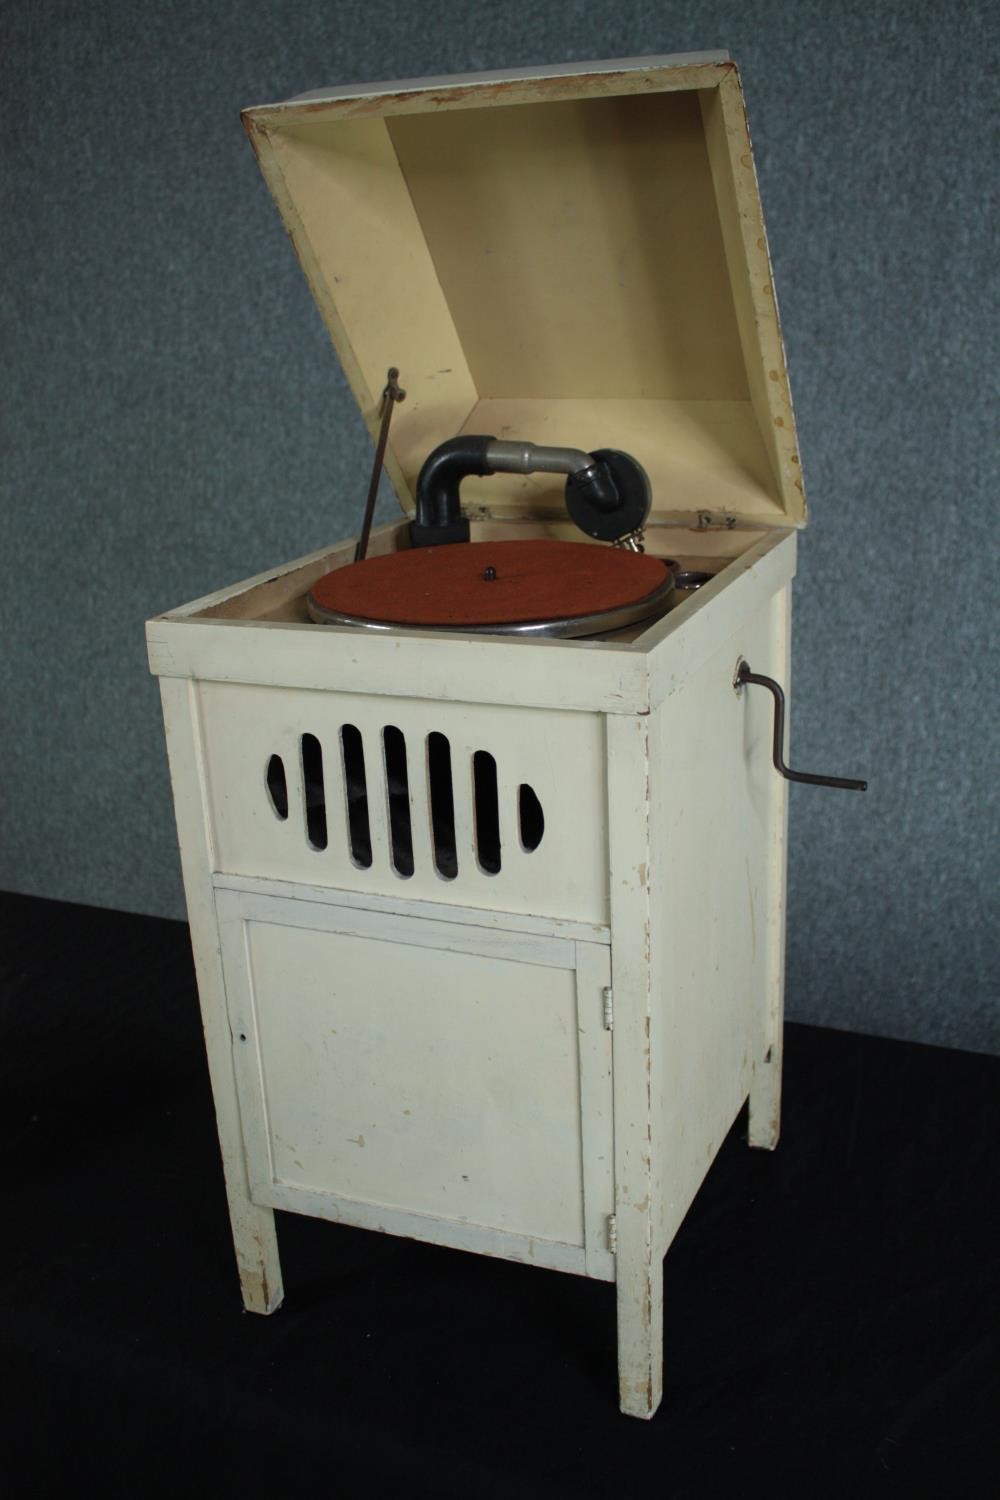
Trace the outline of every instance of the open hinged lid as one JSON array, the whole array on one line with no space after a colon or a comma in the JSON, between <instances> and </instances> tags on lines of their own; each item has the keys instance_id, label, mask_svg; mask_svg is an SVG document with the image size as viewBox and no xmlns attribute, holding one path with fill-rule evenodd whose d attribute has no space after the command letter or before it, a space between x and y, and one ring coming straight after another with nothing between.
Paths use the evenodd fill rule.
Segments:
<instances>
[{"instance_id":1,"label":"open hinged lid","mask_svg":"<svg viewBox=\"0 0 1000 1500\"><path fill-rule=\"evenodd\" d=\"M420 465L435 445L462 432L584 449L621 448L639 458L653 483L653 519L691 521L698 512L758 525L802 525L805 509L792 409L759 197L737 68L720 52L340 88L245 111L244 122L364 416L374 433L388 367L397 366L408 397L393 416L386 466L404 509L411 510ZM560 476L497 476L464 480L461 499L467 514L518 517L565 513Z\"/></svg>"}]
</instances>

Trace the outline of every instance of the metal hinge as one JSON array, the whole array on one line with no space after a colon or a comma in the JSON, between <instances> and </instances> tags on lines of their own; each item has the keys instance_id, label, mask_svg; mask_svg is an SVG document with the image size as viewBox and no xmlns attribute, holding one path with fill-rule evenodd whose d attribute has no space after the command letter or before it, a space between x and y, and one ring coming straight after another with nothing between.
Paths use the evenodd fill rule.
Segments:
<instances>
[{"instance_id":1,"label":"metal hinge","mask_svg":"<svg viewBox=\"0 0 1000 1500\"><path fill-rule=\"evenodd\" d=\"M731 530L736 528L736 517L725 513L715 513L708 511L698 511L696 529L700 531L709 530Z\"/></svg>"},{"instance_id":2,"label":"metal hinge","mask_svg":"<svg viewBox=\"0 0 1000 1500\"><path fill-rule=\"evenodd\" d=\"M607 1232L608 1246L609 1252L613 1255L617 1253L617 1224L616 1215L613 1213L608 1216Z\"/></svg>"},{"instance_id":3,"label":"metal hinge","mask_svg":"<svg viewBox=\"0 0 1000 1500\"><path fill-rule=\"evenodd\" d=\"M605 1029L609 1031L613 1030L614 1019L613 1008L613 991L611 987L603 987L602 993L603 999L603 1024Z\"/></svg>"}]
</instances>

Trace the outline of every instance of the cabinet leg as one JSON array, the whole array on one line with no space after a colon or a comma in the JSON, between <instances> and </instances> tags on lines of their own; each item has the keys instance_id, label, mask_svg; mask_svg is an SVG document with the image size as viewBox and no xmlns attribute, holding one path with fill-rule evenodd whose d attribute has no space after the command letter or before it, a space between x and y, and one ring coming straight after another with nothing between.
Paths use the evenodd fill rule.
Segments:
<instances>
[{"instance_id":1,"label":"cabinet leg","mask_svg":"<svg viewBox=\"0 0 1000 1500\"><path fill-rule=\"evenodd\" d=\"M659 1406L662 1394L663 1331L663 1258L644 1253L632 1258L619 1241L617 1273L617 1317L620 1408L624 1414L645 1419L651 1418Z\"/></svg>"},{"instance_id":2,"label":"cabinet leg","mask_svg":"<svg viewBox=\"0 0 1000 1500\"><path fill-rule=\"evenodd\" d=\"M273 1211L255 1205L250 1200L233 1057L212 875L214 860L203 815L205 777L200 735L198 686L194 681L165 677L160 684L191 937L229 1209L244 1306L251 1311L269 1314L281 1304L283 1292Z\"/></svg>"},{"instance_id":3,"label":"cabinet leg","mask_svg":"<svg viewBox=\"0 0 1000 1500\"><path fill-rule=\"evenodd\" d=\"M781 1103L782 1055L780 1031L763 1057L755 1066L749 1096L748 1144L754 1148L773 1150L778 1143L780 1132Z\"/></svg>"},{"instance_id":4,"label":"cabinet leg","mask_svg":"<svg viewBox=\"0 0 1000 1500\"><path fill-rule=\"evenodd\" d=\"M772 1150L777 1146L780 1134L781 1114L785 951L785 920L787 905L787 859L788 781L771 775L769 788L772 804L768 816L771 844L768 908L772 915L767 980L764 997L763 1040L766 1050L755 1062L749 1094L748 1144L754 1148ZM790 627L791 585L787 586L771 600L772 661L775 674L788 687L790 679Z\"/></svg>"},{"instance_id":5,"label":"cabinet leg","mask_svg":"<svg viewBox=\"0 0 1000 1500\"><path fill-rule=\"evenodd\" d=\"M241 1195L229 1193L230 1214L243 1303L247 1311L268 1315L280 1307L283 1297L283 1288L274 1214L272 1210L257 1206Z\"/></svg>"}]
</instances>

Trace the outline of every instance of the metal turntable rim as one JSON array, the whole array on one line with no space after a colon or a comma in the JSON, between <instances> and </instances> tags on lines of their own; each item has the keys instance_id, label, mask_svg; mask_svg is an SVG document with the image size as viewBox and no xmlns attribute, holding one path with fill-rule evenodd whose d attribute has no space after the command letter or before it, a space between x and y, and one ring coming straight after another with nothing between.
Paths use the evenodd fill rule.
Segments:
<instances>
[{"instance_id":1,"label":"metal turntable rim","mask_svg":"<svg viewBox=\"0 0 1000 1500\"><path fill-rule=\"evenodd\" d=\"M663 560L628 551L585 543L536 538L417 548L368 559L330 572L315 583L307 599L309 614L315 622L384 631L400 629L528 636L579 636L612 631L664 611L674 587L674 568Z\"/></svg>"}]
</instances>

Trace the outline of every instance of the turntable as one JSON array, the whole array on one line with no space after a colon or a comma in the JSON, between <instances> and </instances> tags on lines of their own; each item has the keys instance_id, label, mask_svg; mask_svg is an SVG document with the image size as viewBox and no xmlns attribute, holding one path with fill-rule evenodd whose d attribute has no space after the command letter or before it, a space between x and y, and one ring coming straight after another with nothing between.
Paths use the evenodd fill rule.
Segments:
<instances>
[{"instance_id":1,"label":"turntable","mask_svg":"<svg viewBox=\"0 0 1000 1500\"><path fill-rule=\"evenodd\" d=\"M665 611L677 580L675 564L643 556L642 536L651 501L648 478L638 461L621 452L595 452L516 443L479 435L450 440L431 452L417 479L415 520L410 525L411 548L372 561L364 558L380 464L393 405L405 397L391 368L383 398L383 422L355 564L326 574L313 585L306 603L313 621L380 630L412 628L495 635L580 637L604 634L651 618ZM460 509L460 484L469 474L489 475L497 473L566 473L566 511L586 534L614 542L614 551L567 541L534 539L469 542L469 522Z\"/></svg>"},{"instance_id":2,"label":"turntable","mask_svg":"<svg viewBox=\"0 0 1000 1500\"><path fill-rule=\"evenodd\" d=\"M787 768L784 729L797 533L806 520L795 427L740 82L725 53L705 53L334 89L246 111L244 123L377 449L357 539L333 545L148 622L149 661L161 684L185 887L244 1305L267 1314L283 1299L274 1213L279 1208L605 1280L617 1287L621 1409L648 1418L661 1400L663 1257L732 1122L748 1100L750 1146L777 1144L780 1103L788 780L863 786ZM383 463L405 515L374 527L374 496Z\"/></svg>"}]
</instances>

